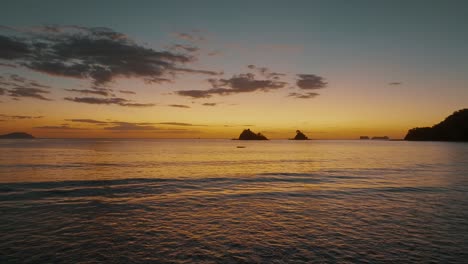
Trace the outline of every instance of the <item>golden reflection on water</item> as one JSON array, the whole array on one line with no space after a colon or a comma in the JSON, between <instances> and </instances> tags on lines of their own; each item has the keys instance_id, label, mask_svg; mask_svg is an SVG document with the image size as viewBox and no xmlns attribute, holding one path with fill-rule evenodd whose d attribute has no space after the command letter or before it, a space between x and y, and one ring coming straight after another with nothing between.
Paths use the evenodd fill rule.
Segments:
<instances>
[{"instance_id":1,"label":"golden reflection on water","mask_svg":"<svg viewBox=\"0 0 468 264\"><path fill-rule=\"evenodd\" d=\"M199 263L288 263L335 262L390 263L463 263L467 256L466 221L468 217L468 144L438 143L361 141L289 141L241 142L246 148L237 148L239 141L216 140L37 140L28 142L4 141L0 142L0 231L3 236L0 246L7 257L4 262L35 263L45 260L57 263L83 262L90 263L97 260L109 263Z\"/></svg>"},{"instance_id":2,"label":"golden reflection on water","mask_svg":"<svg viewBox=\"0 0 468 264\"><path fill-rule=\"evenodd\" d=\"M1 142L0 165L1 163L0 182L15 182L69 180L88 180L138 178L190 178L229 177L234 176L245 177L268 173L302 173L325 172L331 173L338 170L344 170L351 174L367 171L379 181L381 176L395 173L398 177L398 169L407 170L416 173L420 170L431 166L438 170L437 164L447 164L466 154L466 147L449 145L438 143L367 141L305 141L299 142L283 140L275 140L264 142L250 142L226 140L37 140L33 142ZM401 185L408 179L400 178ZM436 177L430 181L438 181L441 177ZM247 148L235 148L240 144ZM452 154L458 151L462 153Z\"/></svg>"}]
</instances>

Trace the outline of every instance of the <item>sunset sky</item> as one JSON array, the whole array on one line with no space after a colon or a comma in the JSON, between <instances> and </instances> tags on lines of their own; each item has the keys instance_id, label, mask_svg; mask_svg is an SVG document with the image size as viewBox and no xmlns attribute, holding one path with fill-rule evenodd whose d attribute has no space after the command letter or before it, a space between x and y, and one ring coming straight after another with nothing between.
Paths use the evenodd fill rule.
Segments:
<instances>
[{"instance_id":1,"label":"sunset sky","mask_svg":"<svg viewBox=\"0 0 468 264\"><path fill-rule=\"evenodd\" d=\"M28 132L38 137L186 138L236 138L245 127L263 133L270 138L290 138L298 128L314 139L350 139L363 135L402 138L411 127L433 125L456 110L468 107L468 5L466 1L4 1L0 10L0 134L18 131Z\"/></svg>"}]
</instances>

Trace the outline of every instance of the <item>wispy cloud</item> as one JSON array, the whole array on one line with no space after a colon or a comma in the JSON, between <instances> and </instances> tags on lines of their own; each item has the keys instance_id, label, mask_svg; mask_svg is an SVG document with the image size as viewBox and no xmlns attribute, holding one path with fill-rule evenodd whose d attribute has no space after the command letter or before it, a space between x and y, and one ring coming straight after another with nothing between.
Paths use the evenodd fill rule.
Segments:
<instances>
[{"instance_id":1,"label":"wispy cloud","mask_svg":"<svg viewBox=\"0 0 468 264\"><path fill-rule=\"evenodd\" d=\"M51 101L52 100L42 95L51 93L49 91L37 88L17 87L9 90L8 89L9 96L16 98L26 97L38 99L47 101Z\"/></svg>"},{"instance_id":2,"label":"wispy cloud","mask_svg":"<svg viewBox=\"0 0 468 264\"><path fill-rule=\"evenodd\" d=\"M155 106L155 104L149 103L135 103L130 100L129 100L122 98L115 97L111 98L106 98L86 97L66 97L65 100L79 103L94 104L111 105L115 105L131 107L150 107Z\"/></svg>"},{"instance_id":3,"label":"wispy cloud","mask_svg":"<svg viewBox=\"0 0 468 264\"><path fill-rule=\"evenodd\" d=\"M199 42L204 40L206 39L202 36L198 34L200 32L187 33L179 32L175 32L177 33L173 33L173 34L176 38L190 42Z\"/></svg>"},{"instance_id":4,"label":"wispy cloud","mask_svg":"<svg viewBox=\"0 0 468 264\"><path fill-rule=\"evenodd\" d=\"M33 116L17 115L10 115L0 114L1 117L12 119L36 119L43 118L43 116Z\"/></svg>"},{"instance_id":5,"label":"wispy cloud","mask_svg":"<svg viewBox=\"0 0 468 264\"><path fill-rule=\"evenodd\" d=\"M95 124L103 125L108 124L113 122L102 121L91 119L65 119L65 121L74 122L86 123Z\"/></svg>"},{"instance_id":6,"label":"wispy cloud","mask_svg":"<svg viewBox=\"0 0 468 264\"><path fill-rule=\"evenodd\" d=\"M171 104L167 106L178 108L191 108L191 107L187 105L175 104Z\"/></svg>"},{"instance_id":7,"label":"wispy cloud","mask_svg":"<svg viewBox=\"0 0 468 264\"><path fill-rule=\"evenodd\" d=\"M213 76L222 75L224 74L221 70L220 72L205 70L194 69L184 68L175 68L172 70L179 72L191 73L196 74L212 75Z\"/></svg>"},{"instance_id":8,"label":"wispy cloud","mask_svg":"<svg viewBox=\"0 0 468 264\"><path fill-rule=\"evenodd\" d=\"M43 84L36 81L27 79L16 74L11 74L7 76L0 76L0 91L0 95L7 94L17 100L24 97L49 101L52 100L44 96L51 92L47 89L51 87Z\"/></svg>"},{"instance_id":9,"label":"wispy cloud","mask_svg":"<svg viewBox=\"0 0 468 264\"><path fill-rule=\"evenodd\" d=\"M270 68L264 67L259 67L251 64L247 66L249 69L257 71L260 75L266 78L271 79L279 80L282 76L283 77L287 75L284 73L274 72L269 69Z\"/></svg>"},{"instance_id":10,"label":"wispy cloud","mask_svg":"<svg viewBox=\"0 0 468 264\"><path fill-rule=\"evenodd\" d=\"M0 63L0 66L4 67L13 68L17 68L17 66L13 64L4 63Z\"/></svg>"},{"instance_id":11,"label":"wispy cloud","mask_svg":"<svg viewBox=\"0 0 468 264\"><path fill-rule=\"evenodd\" d=\"M33 128L40 129L59 130L88 130L85 128L71 127L67 125L62 125L58 126L41 126L35 127Z\"/></svg>"},{"instance_id":12,"label":"wispy cloud","mask_svg":"<svg viewBox=\"0 0 468 264\"><path fill-rule=\"evenodd\" d=\"M391 82L389 83L388 84L388 85L395 86L401 85L404 83L400 82Z\"/></svg>"},{"instance_id":13,"label":"wispy cloud","mask_svg":"<svg viewBox=\"0 0 468 264\"><path fill-rule=\"evenodd\" d=\"M189 123L173 122L160 122L162 123L157 123L160 124L166 125L179 126L192 126L194 125Z\"/></svg>"},{"instance_id":14,"label":"wispy cloud","mask_svg":"<svg viewBox=\"0 0 468 264\"><path fill-rule=\"evenodd\" d=\"M256 79L254 74L251 73L243 74L235 75L228 79L208 79L213 88L206 90L184 90L175 92L179 95L195 98L208 98L214 95L228 95L240 93L245 93L259 91L267 92L273 90L283 88L288 84L285 82L276 80L266 79Z\"/></svg>"},{"instance_id":15,"label":"wispy cloud","mask_svg":"<svg viewBox=\"0 0 468 264\"><path fill-rule=\"evenodd\" d=\"M174 50L181 50L187 52L195 52L199 51L199 48L194 46L189 45L175 44L169 47L171 48L169 49Z\"/></svg>"},{"instance_id":16,"label":"wispy cloud","mask_svg":"<svg viewBox=\"0 0 468 264\"><path fill-rule=\"evenodd\" d=\"M292 97L300 99L308 99L317 97L320 94L313 92L301 93L291 92L293 93L289 93L288 97Z\"/></svg>"},{"instance_id":17,"label":"wispy cloud","mask_svg":"<svg viewBox=\"0 0 468 264\"><path fill-rule=\"evenodd\" d=\"M85 94L93 94L105 96L109 96L113 94L107 89L65 89L66 91L78 93Z\"/></svg>"},{"instance_id":18,"label":"wispy cloud","mask_svg":"<svg viewBox=\"0 0 468 264\"><path fill-rule=\"evenodd\" d=\"M103 129L110 130L165 130L162 128L156 127L153 125L177 126L191 126L202 127L207 125L187 123L181 122L161 122L157 123L149 122L135 122L113 121L105 121L92 119L80 118L73 119L64 119L68 122L83 123L90 124L100 126L110 126Z\"/></svg>"},{"instance_id":19,"label":"wispy cloud","mask_svg":"<svg viewBox=\"0 0 468 264\"><path fill-rule=\"evenodd\" d=\"M127 90L119 90L120 93L127 94L132 94L132 95L136 94L136 92Z\"/></svg>"},{"instance_id":20,"label":"wispy cloud","mask_svg":"<svg viewBox=\"0 0 468 264\"><path fill-rule=\"evenodd\" d=\"M117 125L109 127L106 127L103 129L108 130L128 131L133 130L131 131L142 130L158 130L160 129L151 125L142 125L134 123L119 122Z\"/></svg>"},{"instance_id":21,"label":"wispy cloud","mask_svg":"<svg viewBox=\"0 0 468 264\"><path fill-rule=\"evenodd\" d=\"M162 125L179 126L196 126L203 127L201 126L206 126L208 125L195 124L179 122L161 122L156 124L160 124Z\"/></svg>"}]
</instances>

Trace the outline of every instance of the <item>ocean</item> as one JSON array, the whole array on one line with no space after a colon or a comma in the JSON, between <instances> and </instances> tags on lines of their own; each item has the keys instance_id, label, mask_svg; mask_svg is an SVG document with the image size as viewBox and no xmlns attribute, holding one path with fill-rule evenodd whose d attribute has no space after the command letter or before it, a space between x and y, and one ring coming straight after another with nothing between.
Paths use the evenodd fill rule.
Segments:
<instances>
[{"instance_id":1,"label":"ocean","mask_svg":"<svg viewBox=\"0 0 468 264\"><path fill-rule=\"evenodd\" d=\"M33 140L0 140L0 263L468 263L468 144L437 142L315 140L305 141L274 140L264 141L207 140L37 139Z\"/></svg>"}]
</instances>

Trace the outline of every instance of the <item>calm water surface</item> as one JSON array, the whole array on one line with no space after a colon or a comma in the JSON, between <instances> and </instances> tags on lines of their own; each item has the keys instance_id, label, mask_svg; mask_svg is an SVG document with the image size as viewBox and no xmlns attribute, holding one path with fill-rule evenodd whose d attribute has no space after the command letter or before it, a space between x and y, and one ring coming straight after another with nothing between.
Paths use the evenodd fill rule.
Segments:
<instances>
[{"instance_id":1,"label":"calm water surface","mask_svg":"<svg viewBox=\"0 0 468 264\"><path fill-rule=\"evenodd\" d=\"M0 140L0 263L338 263L468 263L468 143L363 141L289 141L245 142L226 140L55 140Z\"/></svg>"}]
</instances>

